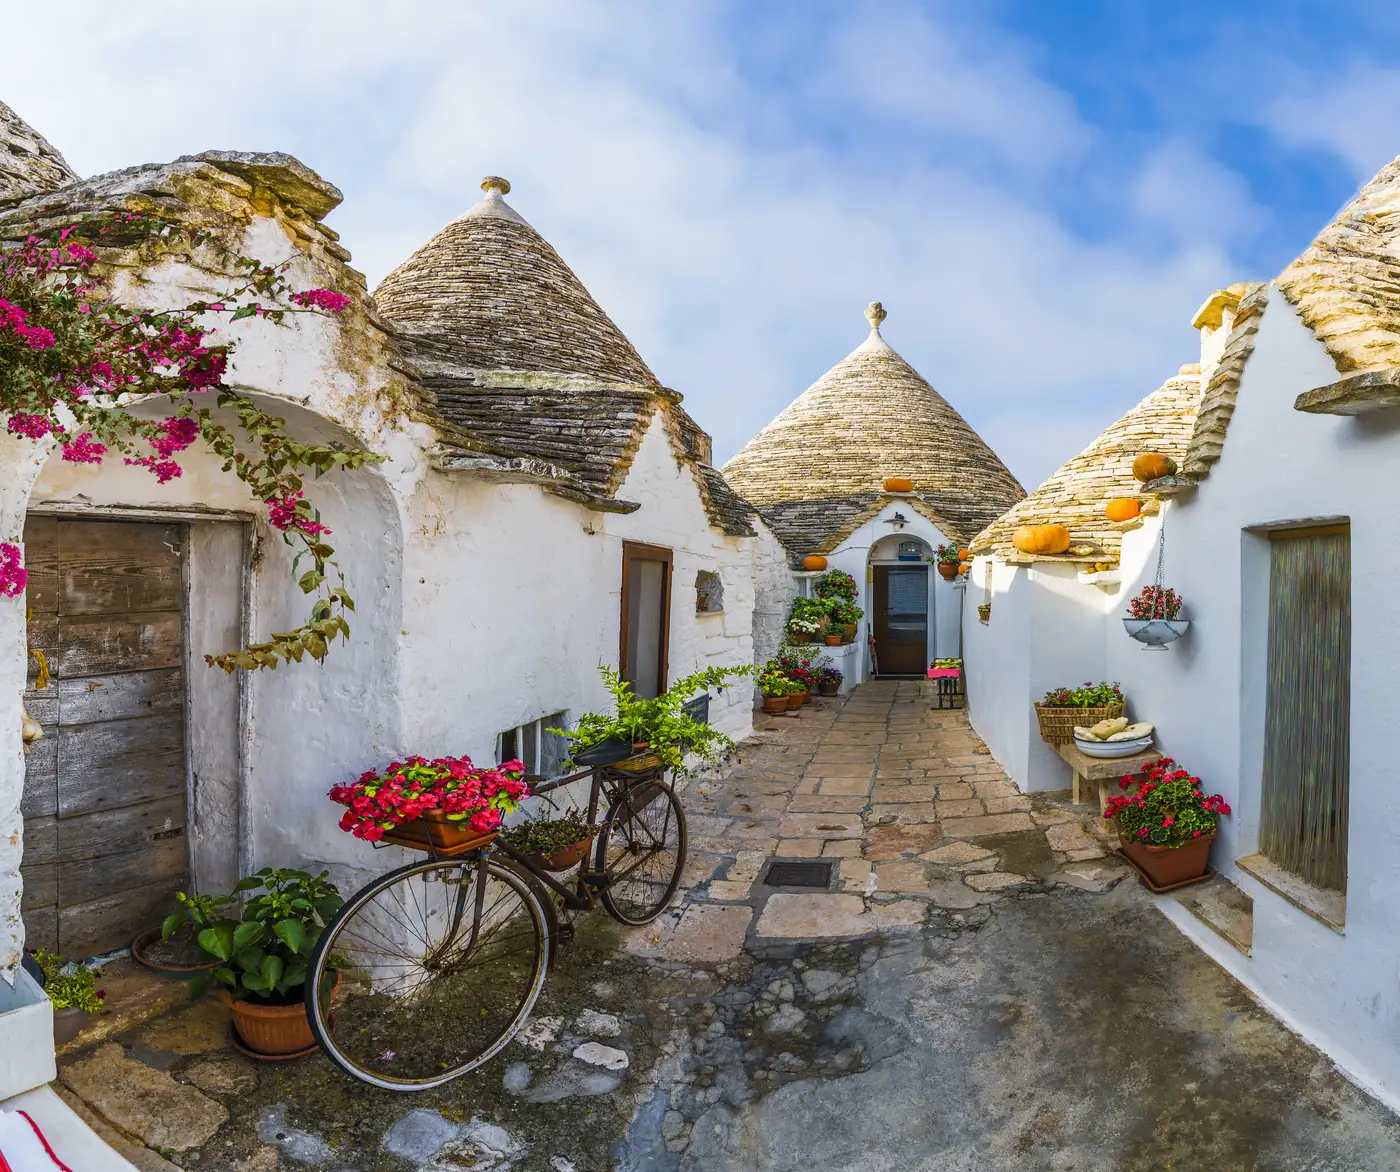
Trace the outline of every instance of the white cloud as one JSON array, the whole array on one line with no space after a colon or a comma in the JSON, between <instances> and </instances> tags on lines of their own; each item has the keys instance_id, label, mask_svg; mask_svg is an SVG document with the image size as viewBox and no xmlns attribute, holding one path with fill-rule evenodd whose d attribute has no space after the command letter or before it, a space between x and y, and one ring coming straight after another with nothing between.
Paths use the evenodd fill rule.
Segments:
<instances>
[{"instance_id":1,"label":"white cloud","mask_svg":"<svg viewBox=\"0 0 1400 1172\"><path fill-rule=\"evenodd\" d=\"M88 173L210 148L285 149L320 170L348 194L332 220L373 282L477 198L479 176L504 173L516 187L510 201L549 238L667 383L678 388L726 457L864 336L863 305L880 298L892 314L885 333L1032 486L1196 352L1188 316L1210 289L1234 278L1224 247L1248 203L1231 174L1176 142L1146 164L1124 202L1123 219L1086 243L1052 211L1042 193L1045 176L1078 163L1097 134L1062 93L1036 77L1019 47L991 29L955 27L902 4L863 7L827 27L816 16L803 31L810 46L782 85L758 75L736 29L700 6L527 0L488 6L413 0L395 5L243 3L235 10L166 5L120 8L79 0L64 9L85 34L68 42L71 70L58 75L46 61L11 54L2 96ZM17 44L43 41L44 21L34 11L8 20ZM1230 209L1219 230L1192 244L1191 224L1205 207ZM1143 245L1143 231L1167 231L1168 244Z\"/></svg>"},{"instance_id":2,"label":"white cloud","mask_svg":"<svg viewBox=\"0 0 1400 1172\"><path fill-rule=\"evenodd\" d=\"M1282 70L1277 96L1266 106L1262 120L1283 143L1296 147L1322 148L1340 157L1361 184L1395 158L1400 146L1400 71L1358 61L1349 64L1333 62L1324 73L1306 74L1296 70Z\"/></svg>"}]
</instances>

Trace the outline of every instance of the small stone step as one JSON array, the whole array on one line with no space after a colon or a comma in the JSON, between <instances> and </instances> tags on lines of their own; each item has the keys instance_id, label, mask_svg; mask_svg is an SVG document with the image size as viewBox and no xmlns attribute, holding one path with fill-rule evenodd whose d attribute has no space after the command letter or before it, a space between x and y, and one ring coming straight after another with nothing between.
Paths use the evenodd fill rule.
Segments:
<instances>
[{"instance_id":1,"label":"small stone step","mask_svg":"<svg viewBox=\"0 0 1400 1172\"><path fill-rule=\"evenodd\" d=\"M1207 883L1184 889L1178 898L1179 902L1203 922L1245 955L1250 955L1252 947L1252 927L1253 905L1252 898L1222 876L1217 875Z\"/></svg>"}]
</instances>

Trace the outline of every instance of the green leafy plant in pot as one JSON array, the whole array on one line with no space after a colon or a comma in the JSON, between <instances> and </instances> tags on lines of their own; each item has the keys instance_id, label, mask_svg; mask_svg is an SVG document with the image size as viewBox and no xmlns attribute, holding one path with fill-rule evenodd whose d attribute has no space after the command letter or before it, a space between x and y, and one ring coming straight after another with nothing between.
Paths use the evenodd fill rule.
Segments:
<instances>
[{"instance_id":1,"label":"green leafy plant in pot","mask_svg":"<svg viewBox=\"0 0 1400 1172\"><path fill-rule=\"evenodd\" d=\"M551 871L566 871L581 862L586 853L594 831L580 811L571 810L560 817L525 821L505 831L500 838L501 843L528 857L545 869Z\"/></svg>"},{"instance_id":2,"label":"green leafy plant in pot","mask_svg":"<svg viewBox=\"0 0 1400 1172\"><path fill-rule=\"evenodd\" d=\"M179 908L166 917L159 928L149 929L139 935L131 944L132 957L143 966L177 979L191 978L216 966L220 962L208 954L198 943L198 936L201 931L226 918L225 909L238 901L231 895L193 895L178 891L176 898Z\"/></svg>"},{"instance_id":3,"label":"green leafy plant in pot","mask_svg":"<svg viewBox=\"0 0 1400 1172\"><path fill-rule=\"evenodd\" d=\"M587 713L581 716L573 730L547 729L570 739L570 767L589 763L589 751L601 746L621 744L644 747L653 762L680 775L686 772L686 761L696 765L714 761L734 747L732 739L686 712L686 704L699 693L713 688L719 691L754 672L752 664L729 668L707 668L681 678L654 699L639 698L617 670L605 665L598 670L614 702L615 714Z\"/></svg>"},{"instance_id":4,"label":"green leafy plant in pot","mask_svg":"<svg viewBox=\"0 0 1400 1172\"><path fill-rule=\"evenodd\" d=\"M309 961L324 928L344 902L326 870L316 877L301 870L264 868L236 884L234 895L251 892L239 922L224 917L198 933L199 946L220 962L209 975L219 984L218 997L233 1008L235 1030L246 1048L266 1057L292 1057L316 1046L302 1001ZM197 981L194 996L202 992L208 978Z\"/></svg>"},{"instance_id":5,"label":"green leafy plant in pot","mask_svg":"<svg viewBox=\"0 0 1400 1172\"><path fill-rule=\"evenodd\" d=\"M106 992L96 984L103 973L101 968L74 961L65 961L61 956L40 948L31 951L26 963L38 980L52 1005L54 1018L54 1046L59 1047L75 1038L86 1019L103 1007Z\"/></svg>"}]
</instances>

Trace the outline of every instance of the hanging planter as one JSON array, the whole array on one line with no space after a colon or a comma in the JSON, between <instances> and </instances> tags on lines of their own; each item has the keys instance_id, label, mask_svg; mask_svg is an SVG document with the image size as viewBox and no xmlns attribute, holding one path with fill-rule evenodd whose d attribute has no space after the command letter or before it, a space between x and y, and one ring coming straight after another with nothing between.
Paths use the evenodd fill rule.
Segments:
<instances>
[{"instance_id":1,"label":"hanging planter","mask_svg":"<svg viewBox=\"0 0 1400 1172\"><path fill-rule=\"evenodd\" d=\"M1153 583L1143 587L1139 595L1130 601L1124 622L1125 630L1130 637L1143 644L1146 649L1163 650L1187 632L1191 621L1182 617L1183 599L1175 590L1162 584L1165 553L1165 521L1158 533L1158 559Z\"/></svg>"},{"instance_id":2,"label":"hanging planter","mask_svg":"<svg viewBox=\"0 0 1400 1172\"><path fill-rule=\"evenodd\" d=\"M1190 626L1190 621L1181 619L1141 619L1125 618L1123 622L1128 635L1149 649L1164 650L1170 644L1185 634Z\"/></svg>"}]
</instances>

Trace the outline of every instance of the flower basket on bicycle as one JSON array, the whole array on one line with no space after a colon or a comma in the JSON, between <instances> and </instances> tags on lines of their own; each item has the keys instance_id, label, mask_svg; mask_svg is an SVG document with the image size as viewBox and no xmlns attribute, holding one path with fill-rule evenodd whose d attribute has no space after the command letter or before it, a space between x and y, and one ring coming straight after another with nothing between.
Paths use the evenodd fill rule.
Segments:
<instances>
[{"instance_id":1,"label":"flower basket on bicycle","mask_svg":"<svg viewBox=\"0 0 1400 1172\"><path fill-rule=\"evenodd\" d=\"M356 1079L387 1090L419 1092L468 1073L498 1054L528 1019L559 945L573 934L562 915L601 907L622 925L650 923L670 905L679 887L688 850L684 811L660 764L641 776L606 765L573 776L526 782L520 761L483 771L463 760L414 758L332 791L332 798L349 808L340 826L373 844L412 836L428 855L378 876L348 898L318 939L305 984L306 1011L314 1036L331 1063ZM526 796L542 796L579 782L589 783L588 805L576 824L519 849L511 844L520 827L501 834L502 817ZM464 837L476 832L478 846L447 857L429 838L439 820L459 824ZM555 878L538 856L564 849L581 851L575 876ZM344 975L334 1006L322 978L334 968Z\"/></svg>"},{"instance_id":2,"label":"flower basket on bicycle","mask_svg":"<svg viewBox=\"0 0 1400 1172\"><path fill-rule=\"evenodd\" d=\"M474 830L469 822L451 821L439 811L428 811L418 818L401 824L396 828L384 831L381 841L413 849L427 851L445 857L453 857L483 847L494 839L499 832L499 827L485 832Z\"/></svg>"},{"instance_id":3,"label":"flower basket on bicycle","mask_svg":"<svg viewBox=\"0 0 1400 1172\"><path fill-rule=\"evenodd\" d=\"M366 771L354 784L332 787L329 797L347 808L339 827L372 843L383 841L442 855L456 855L484 847L499 831L505 814L513 812L529 793L523 762L511 760L493 769L476 768L469 758L440 758L429 761L421 757L392 763L380 773Z\"/></svg>"}]
</instances>

